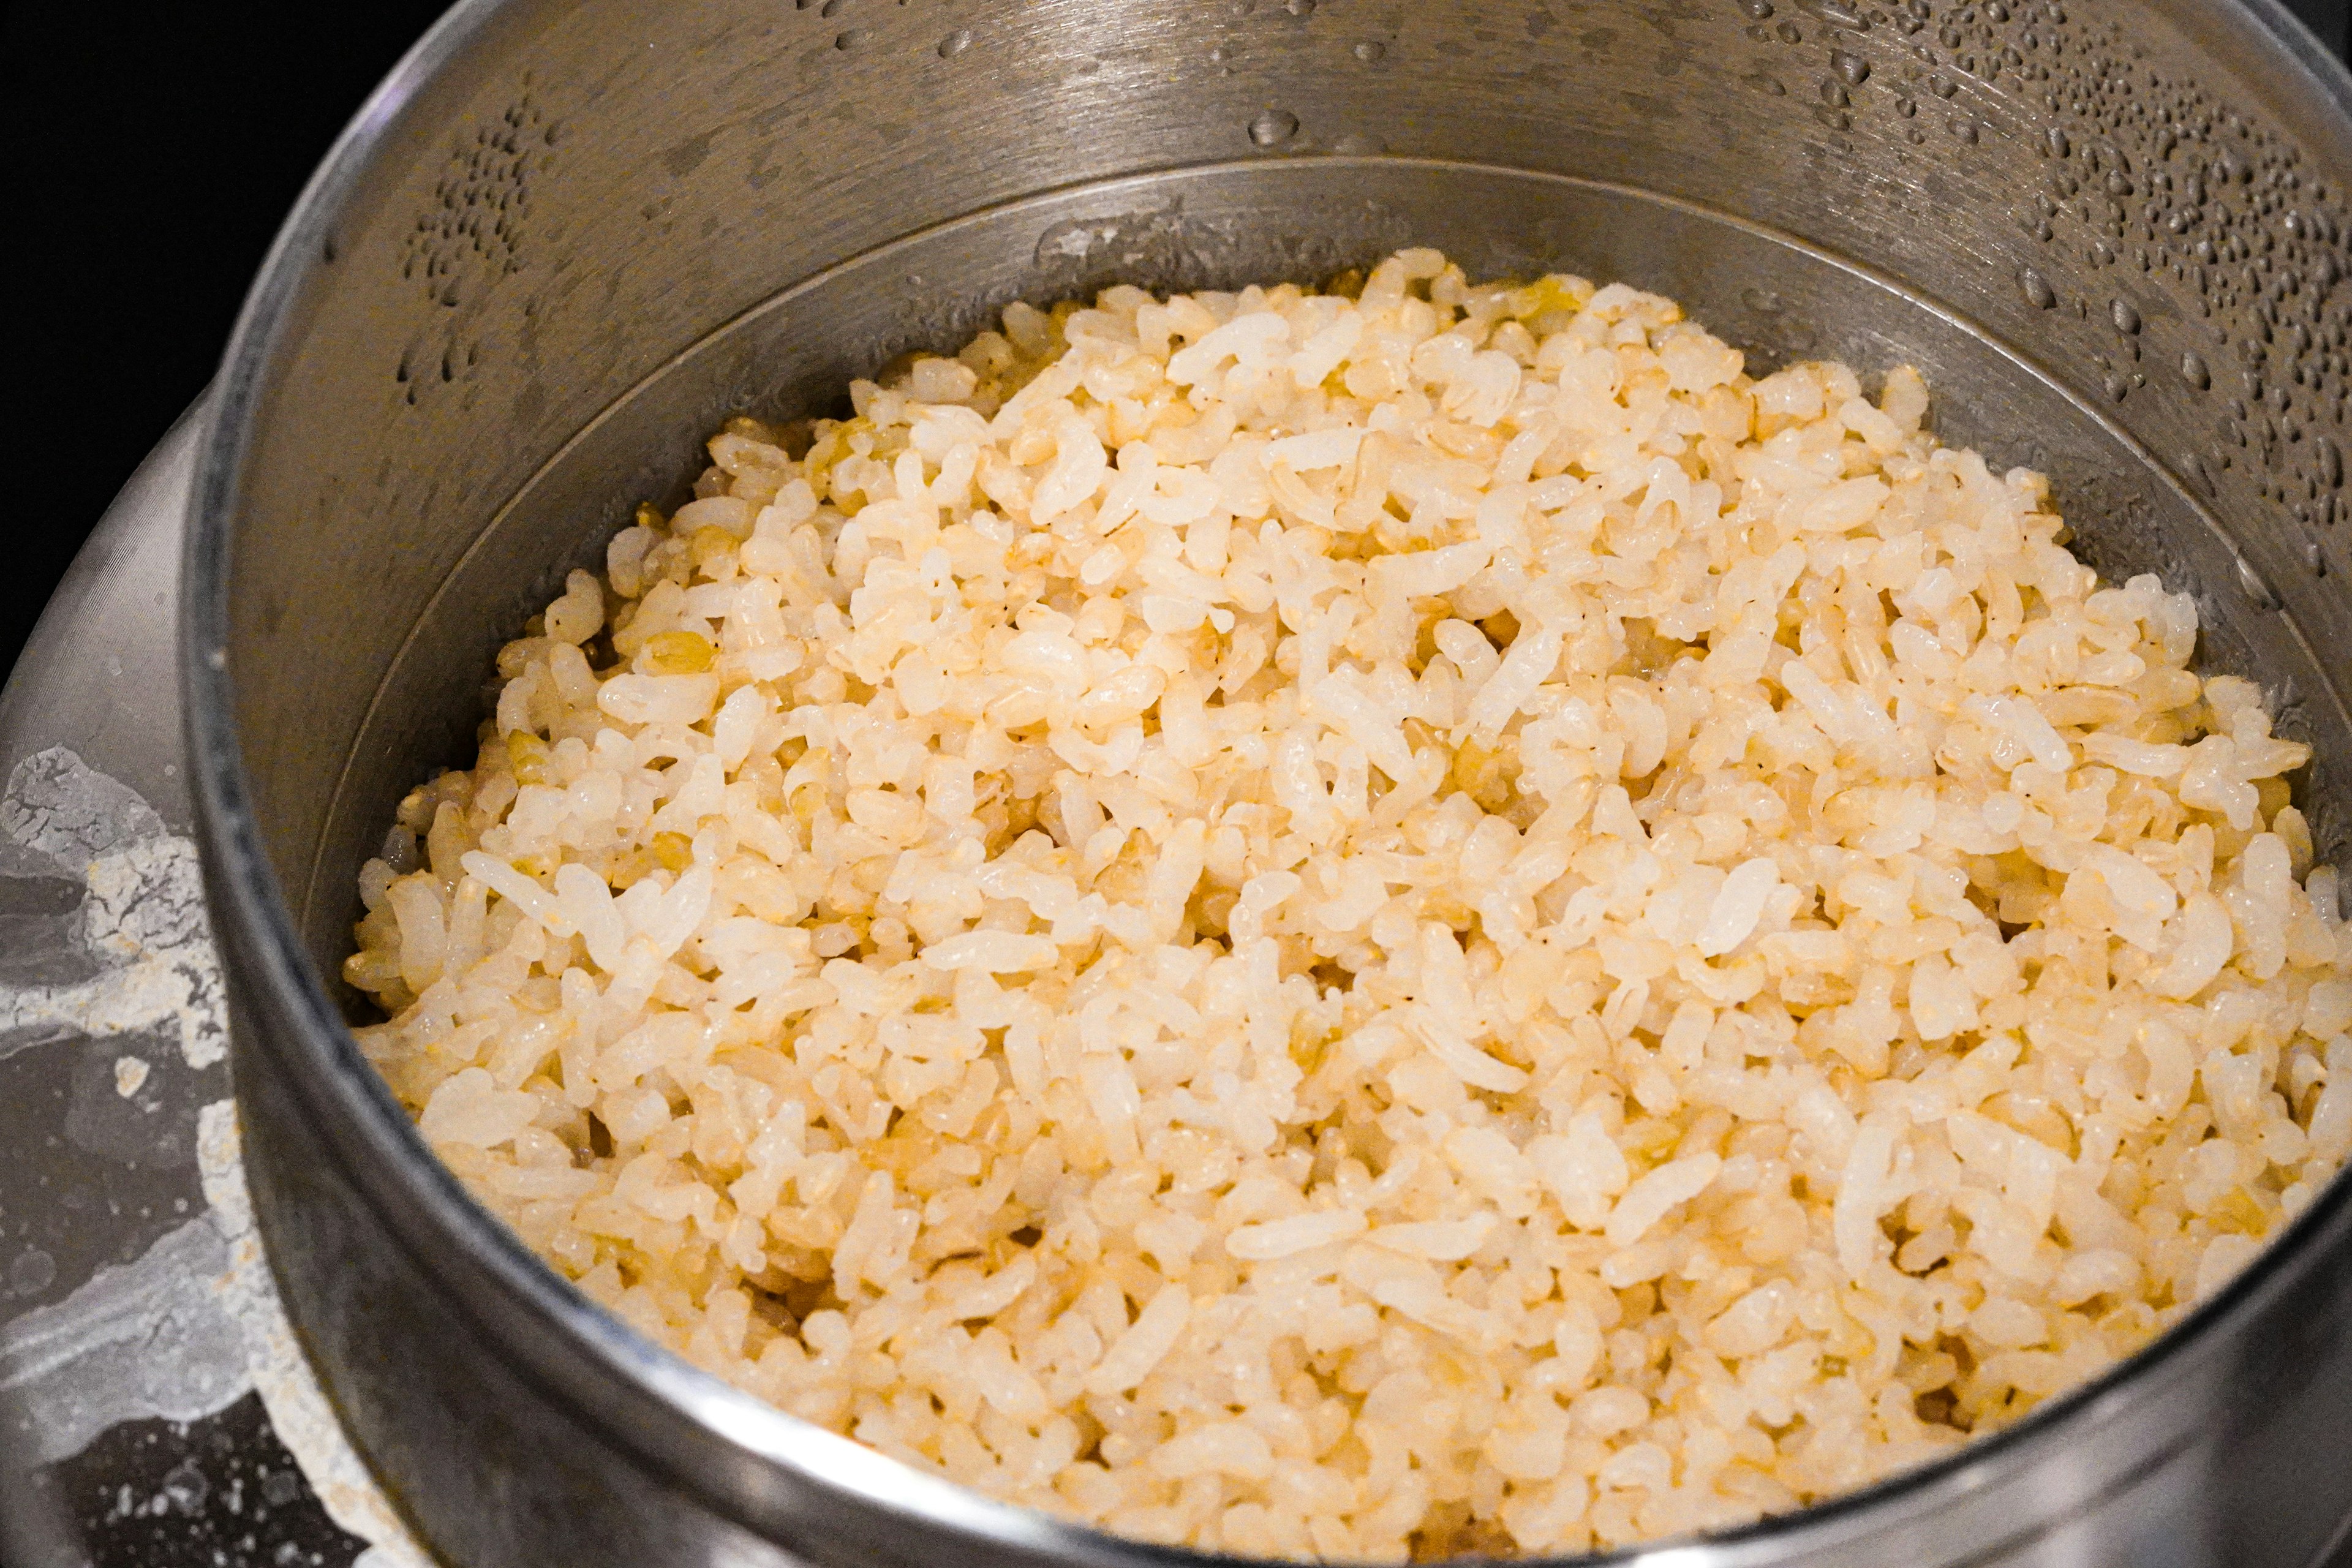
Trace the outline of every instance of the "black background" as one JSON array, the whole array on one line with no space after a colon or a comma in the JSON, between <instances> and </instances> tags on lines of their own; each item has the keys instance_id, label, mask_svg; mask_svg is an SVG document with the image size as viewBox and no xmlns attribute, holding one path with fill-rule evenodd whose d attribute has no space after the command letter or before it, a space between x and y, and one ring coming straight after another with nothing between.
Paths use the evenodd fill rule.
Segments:
<instances>
[{"instance_id":1,"label":"black background","mask_svg":"<svg viewBox=\"0 0 2352 1568\"><path fill-rule=\"evenodd\" d=\"M0 527L13 557L0 573L0 669L9 668L55 584L123 481L210 379L249 280L312 169L370 90L443 10L446 0L8 0L0 47L0 98L8 197L0 207L0 298L6 300L0 371L9 404Z\"/></svg>"},{"instance_id":2,"label":"black background","mask_svg":"<svg viewBox=\"0 0 2352 1568\"><path fill-rule=\"evenodd\" d=\"M210 377L247 283L312 167L373 85L443 8L433 0L9 0L0 47L6 177L15 186L5 205L7 332L0 341L0 379L11 404L0 526L15 557L0 574L0 670L9 668L56 582L122 482ZM2291 6L2340 52L2349 0L2290 0ZM1434 23L1447 0L1423 0Z\"/></svg>"}]
</instances>

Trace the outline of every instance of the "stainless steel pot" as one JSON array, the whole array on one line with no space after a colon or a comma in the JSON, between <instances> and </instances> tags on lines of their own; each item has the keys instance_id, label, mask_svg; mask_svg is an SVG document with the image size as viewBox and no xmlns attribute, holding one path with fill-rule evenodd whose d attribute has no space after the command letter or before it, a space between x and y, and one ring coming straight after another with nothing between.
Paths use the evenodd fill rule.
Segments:
<instances>
[{"instance_id":1,"label":"stainless steel pot","mask_svg":"<svg viewBox=\"0 0 2352 1568\"><path fill-rule=\"evenodd\" d=\"M494 646L645 494L680 484L700 434L730 411L794 412L910 345L951 345L1011 297L1044 301L1118 279L1170 287L1325 274L1405 242L1438 243L1482 275L1568 268L1670 292L1762 363L1799 354L1926 369L1945 437L2047 471L2090 559L2110 575L2153 569L2201 598L2209 663L2256 676L2317 752L2306 795L2326 853L2352 850L2352 594L2340 492L2352 353L2352 81L2268 0L467 0L395 72L329 159L269 258L235 341L203 459L186 581L185 681L192 759L215 919L234 974L238 1082L257 1204L291 1311L364 1453L425 1535L460 1564L1135 1563L1183 1561L987 1502L786 1417L656 1352L532 1260L439 1169L352 1046L333 975L349 939L355 873L404 788L465 744ZM1788 1520L1643 1557L1661 1565L2311 1563L2352 1500L2352 1194L2339 1181L2244 1278L2144 1356L1956 1458Z\"/></svg>"}]
</instances>

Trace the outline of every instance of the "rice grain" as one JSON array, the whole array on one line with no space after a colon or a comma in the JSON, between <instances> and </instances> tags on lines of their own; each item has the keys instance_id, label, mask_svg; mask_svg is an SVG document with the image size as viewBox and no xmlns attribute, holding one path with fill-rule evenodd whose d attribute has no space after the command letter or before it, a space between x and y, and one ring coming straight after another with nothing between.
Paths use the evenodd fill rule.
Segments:
<instances>
[{"instance_id":1,"label":"rice grain","mask_svg":"<svg viewBox=\"0 0 2352 1568\"><path fill-rule=\"evenodd\" d=\"M649 506L499 658L500 694L475 764L415 790L360 887L368 910L347 974L388 1016L359 1037L442 1159L552 1265L646 1335L793 1414L1000 1496L1150 1540L1289 1558L1572 1552L1748 1520L1851 1489L1992 1429L2148 1342L2243 1266L2352 1154L2352 941L2283 777L2305 760L2245 681L2190 672L2196 607L2149 576L2105 586L2070 555L2042 479L1935 443L1918 375L1798 363L1760 379L1664 299L1568 278L1475 287L1434 251L1399 252L1346 298L1288 287L1005 311L1001 331L853 392L854 417L816 423L803 455L751 419L716 435L695 500L667 520Z\"/></svg>"}]
</instances>

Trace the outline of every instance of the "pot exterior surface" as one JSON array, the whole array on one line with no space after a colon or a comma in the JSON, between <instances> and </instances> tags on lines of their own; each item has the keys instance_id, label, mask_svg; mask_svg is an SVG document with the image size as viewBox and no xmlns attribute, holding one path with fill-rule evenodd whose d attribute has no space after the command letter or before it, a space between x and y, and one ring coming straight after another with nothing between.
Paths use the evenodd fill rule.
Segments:
<instances>
[{"instance_id":1,"label":"pot exterior surface","mask_svg":"<svg viewBox=\"0 0 2352 1568\"><path fill-rule=\"evenodd\" d=\"M427 1538L459 1564L1190 1561L988 1503L751 1402L636 1340L522 1251L433 1161L350 1039L335 974L356 912L355 877L403 792L466 744L495 647L647 496L677 491L707 430L730 413L804 414L904 349L952 347L1009 299L1043 303L1122 279L1164 288L1323 277L1404 244L1438 244L1479 275L1570 269L1667 292L1760 364L1815 355L1927 371L1943 437L2048 472L2087 558L2109 577L2149 570L2200 597L2208 664L2262 679L2288 734L2315 743L2306 808L2324 858L2352 851L2352 595L2340 490L2352 374L2352 82L2273 5L1823 0L1475 0L1434 9L1398 0L775 5L476 0L455 10L372 100L313 183L257 284L226 369L199 469L183 601L190 774L237 1016L236 1069L257 1208L290 1310L357 1442ZM2352 1503L2352 1204L2340 1180L2259 1264L2153 1352L1952 1461L1786 1521L1654 1554L1678 1563L2309 1563Z\"/></svg>"}]
</instances>

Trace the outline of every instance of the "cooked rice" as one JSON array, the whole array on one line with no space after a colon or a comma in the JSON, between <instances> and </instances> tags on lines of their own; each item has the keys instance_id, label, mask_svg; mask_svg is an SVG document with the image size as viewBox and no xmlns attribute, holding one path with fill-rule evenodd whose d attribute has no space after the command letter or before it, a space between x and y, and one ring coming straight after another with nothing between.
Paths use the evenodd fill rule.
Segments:
<instances>
[{"instance_id":1,"label":"cooked rice","mask_svg":"<svg viewBox=\"0 0 2352 1568\"><path fill-rule=\"evenodd\" d=\"M1748 1520L1859 1485L2000 1425L2147 1342L2241 1268L2352 1149L2352 941L2283 776L2305 761L2244 680L2189 674L2196 610L2147 575L2107 588L2067 552L2042 479L1934 443L1920 376L1896 368L1874 403L1843 364L1800 363L1759 381L1667 300L1564 277L1483 288L1420 249L1339 284L1006 310L1002 331L852 392L856 417L792 436L738 419L674 518L646 509L498 661L504 685L475 767L417 789L361 886L368 911L346 972L394 1020L360 1035L435 1149L533 1248L644 1334L793 1413L992 1494L1153 1540L1296 1558L1577 1550Z\"/></svg>"}]
</instances>

